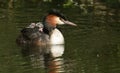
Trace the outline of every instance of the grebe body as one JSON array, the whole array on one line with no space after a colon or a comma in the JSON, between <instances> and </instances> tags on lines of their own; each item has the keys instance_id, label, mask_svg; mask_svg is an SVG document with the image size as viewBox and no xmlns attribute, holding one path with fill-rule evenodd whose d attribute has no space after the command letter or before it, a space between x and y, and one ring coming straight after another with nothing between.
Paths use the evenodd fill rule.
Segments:
<instances>
[{"instance_id":1,"label":"grebe body","mask_svg":"<svg viewBox=\"0 0 120 73\"><path fill-rule=\"evenodd\" d=\"M77 25L67 20L65 16L58 11L57 10L53 10L51 11L47 14L43 20L43 22L33 23L32 23L28 26L22 29L21 32L20 36L17 38L17 43L21 45L36 45L40 46L38 45L54 44L64 44L64 38L62 34L58 29L56 26L59 25L67 24L70 25L75 26Z\"/></svg>"}]
</instances>

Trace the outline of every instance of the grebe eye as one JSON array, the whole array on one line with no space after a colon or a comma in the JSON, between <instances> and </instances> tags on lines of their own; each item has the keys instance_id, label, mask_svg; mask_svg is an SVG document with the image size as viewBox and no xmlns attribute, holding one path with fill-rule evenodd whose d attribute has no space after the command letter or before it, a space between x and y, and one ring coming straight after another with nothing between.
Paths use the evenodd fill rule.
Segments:
<instances>
[{"instance_id":1,"label":"grebe eye","mask_svg":"<svg viewBox=\"0 0 120 73\"><path fill-rule=\"evenodd\" d=\"M58 18L62 21L65 19L62 18Z\"/></svg>"}]
</instances>

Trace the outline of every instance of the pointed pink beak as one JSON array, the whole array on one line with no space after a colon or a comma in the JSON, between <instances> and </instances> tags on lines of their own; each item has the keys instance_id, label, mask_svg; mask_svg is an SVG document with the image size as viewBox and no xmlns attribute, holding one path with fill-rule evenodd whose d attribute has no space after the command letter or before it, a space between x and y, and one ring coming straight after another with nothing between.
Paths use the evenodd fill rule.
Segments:
<instances>
[{"instance_id":1,"label":"pointed pink beak","mask_svg":"<svg viewBox=\"0 0 120 73\"><path fill-rule=\"evenodd\" d=\"M67 20L62 20L64 23L68 25L77 26L76 24Z\"/></svg>"},{"instance_id":2,"label":"pointed pink beak","mask_svg":"<svg viewBox=\"0 0 120 73\"><path fill-rule=\"evenodd\" d=\"M64 21L64 23L69 25L76 26L78 26L76 24L67 20L68 21Z\"/></svg>"}]
</instances>

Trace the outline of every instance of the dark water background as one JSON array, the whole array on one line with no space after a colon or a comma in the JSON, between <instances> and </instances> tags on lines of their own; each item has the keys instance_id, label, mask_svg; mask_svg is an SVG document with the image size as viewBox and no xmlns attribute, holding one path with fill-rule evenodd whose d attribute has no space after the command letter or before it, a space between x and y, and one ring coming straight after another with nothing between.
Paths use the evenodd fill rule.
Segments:
<instances>
[{"instance_id":1,"label":"dark water background","mask_svg":"<svg viewBox=\"0 0 120 73\"><path fill-rule=\"evenodd\" d=\"M49 65L50 66L46 66L45 60L39 55L39 51L37 51L41 49L23 50L17 46L15 42L16 39L19 34L20 30L24 27L28 25L32 22L37 22L42 20L42 19L47 13L46 11L50 9L48 8L46 9L41 7L37 8L28 7L20 9L18 8L14 9L6 8L0 8L0 73L120 73L120 18L119 9L117 13L117 15L110 15L106 13L103 12L103 16L102 14L95 14L95 12L85 13L87 14L82 14L80 9L78 8L61 8L60 10L66 15L69 20L77 24L79 26L75 27L65 25L63 26L59 26L59 27L65 38L65 45L61 47L64 49L64 53L62 57L58 57L53 60L53 59L46 60Z\"/></svg>"}]
</instances>

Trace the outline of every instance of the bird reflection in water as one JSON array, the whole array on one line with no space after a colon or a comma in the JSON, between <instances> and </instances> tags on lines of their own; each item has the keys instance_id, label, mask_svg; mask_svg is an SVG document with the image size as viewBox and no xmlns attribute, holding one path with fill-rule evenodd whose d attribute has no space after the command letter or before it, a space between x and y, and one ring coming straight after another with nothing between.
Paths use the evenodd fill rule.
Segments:
<instances>
[{"instance_id":1,"label":"bird reflection in water","mask_svg":"<svg viewBox=\"0 0 120 73\"><path fill-rule=\"evenodd\" d=\"M63 60L62 56L64 52L64 45L49 45L45 46L38 46L34 47L36 46L33 47L29 46L28 48L28 45L26 49L25 46L23 50L22 48L22 52L24 57L28 57L30 60L30 64L31 64L33 68L45 68L45 70L49 73L61 73L65 72L64 67L64 58Z\"/></svg>"}]
</instances>

